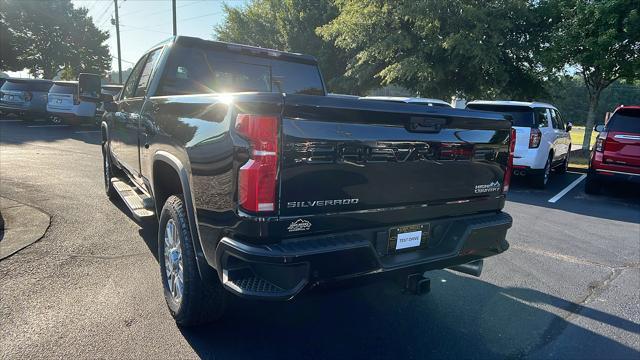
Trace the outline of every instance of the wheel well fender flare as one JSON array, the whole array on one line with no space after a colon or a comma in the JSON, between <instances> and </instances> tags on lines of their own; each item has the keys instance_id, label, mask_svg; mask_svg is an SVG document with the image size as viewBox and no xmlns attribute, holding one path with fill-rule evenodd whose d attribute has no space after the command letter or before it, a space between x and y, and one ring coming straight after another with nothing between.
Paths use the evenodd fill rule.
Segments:
<instances>
[{"instance_id":1,"label":"wheel well fender flare","mask_svg":"<svg viewBox=\"0 0 640 360\"><path fill-rule=\"evenodd\" d=\"M197 257L196 261L201 277L206 278L210 275L209 267L205 259L201 243L196 212L191 190L190 178L187 169L181 161L174 155L168 152L160 150L153 155L152 162L154 169L157 162L162 162L172 167L178 176L180 183L186 211L188 221L194 249ZM152 170L151 183L151 190L155 200L156 196L155 175ZM155 203L158 218L159 219L163 204Z\"/></svg>"},{"instance_id":2,"label":"wheel well fender flare","mask_svg":"<svg viewBox=\"0 0 640 360\"><path fill-rule=\"evenodd\" d=\"M101 134L102 142L105 143L108 141L108 125L104 119L101 123Z\"/></svg>"}]
</instances>

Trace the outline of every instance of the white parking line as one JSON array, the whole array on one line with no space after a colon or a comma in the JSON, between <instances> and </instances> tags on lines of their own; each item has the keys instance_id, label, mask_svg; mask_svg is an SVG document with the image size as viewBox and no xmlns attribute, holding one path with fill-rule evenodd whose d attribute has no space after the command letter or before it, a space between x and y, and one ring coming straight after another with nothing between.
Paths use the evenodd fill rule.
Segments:
<instances>
[{"instance_id":1,"label":"white parking line","mask_svg":"<svg viewBox=\"0 0 640 360\"><path fill-rule=\"evenodd\" d=\"M554 204L556 202L561 198L576 186L585 178L586 178L586 174L582 174L580 177L575 180L560 192L550 199L547 201Z\"/></svg>"},{"instance_id":2,"label":"white parking line","mask_svg":"<svg viewBox=\"0 0 640 360\"><path fill-rule=\"evenodd\" d=\"M26 127L31 128L35 128L52 127L67 127L70 125L66 124L54 124L52 125L31 125Z\"/></svg>"}]
</instances>

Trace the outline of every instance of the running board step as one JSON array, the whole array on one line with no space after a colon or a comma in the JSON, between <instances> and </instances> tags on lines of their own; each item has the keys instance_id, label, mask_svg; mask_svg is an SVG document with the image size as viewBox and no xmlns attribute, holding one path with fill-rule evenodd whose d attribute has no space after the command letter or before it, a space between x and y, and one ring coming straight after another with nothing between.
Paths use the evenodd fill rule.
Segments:
<instances>
[{"instance_id":1,"label":"running board step","mask_svg":"<svg viewBox=\"0 0 640 360\"><path fill-rule=\"evenodd\" d=\"M153 210L153 199L145 194L139 193L136 189L125 182L117 178L112 178L111 182L114 188L127 206L136 220L140 221L154 216L155 214Z\"/></svg>"}]
</instances>

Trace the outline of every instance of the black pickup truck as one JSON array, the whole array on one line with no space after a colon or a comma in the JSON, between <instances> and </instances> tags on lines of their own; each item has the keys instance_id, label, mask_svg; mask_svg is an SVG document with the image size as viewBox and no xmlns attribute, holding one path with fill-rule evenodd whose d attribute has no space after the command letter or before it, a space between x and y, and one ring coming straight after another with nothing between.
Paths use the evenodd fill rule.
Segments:
<instances>
[{"instance_id":1,"label":"black pickup truck","mask_svg":"<svg viewBox=\"0 0 640 360\"><path fill-rule=\"evenodd\" d=\"M287 300L317 285L335 281L386 274L402 277L411 291L425 290L429 280L421 276L427 270L449 268L479 276L483 259L507 250L506 233L513 219L502 211L509 182L513 139L510 121L493 113L328 96L317 62L312 56L178 36L151 49L138 61L119 95L106 103L101 125L105 189L108 197L122 198L136 219L157 219L159 261L166 302L178 324L190 325L220 318L230 294L251 298ZM97 76L84 73L80 78L80 97L99 102Z\"/></svg>"}]
</instances>

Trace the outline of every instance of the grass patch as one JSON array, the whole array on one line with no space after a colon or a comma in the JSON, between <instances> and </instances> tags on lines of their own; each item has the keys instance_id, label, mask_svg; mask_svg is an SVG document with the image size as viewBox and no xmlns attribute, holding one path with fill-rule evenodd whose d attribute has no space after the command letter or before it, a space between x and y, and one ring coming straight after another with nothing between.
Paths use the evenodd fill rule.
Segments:
<instances>
[{"instance_id":1,"label":"grass patch","mask_svg":"<svg viewBox=\"0 0 640 360\"><path fill-rule=\"evenodd\" d=\"M573 126L571 132L570 130L571 141L573 145L574 150L575 149L579 146L582 146L585 132L585 127L581 126ZM598 132L592 131L591 136L590 147L592 147L595 143L597 136Z\"/></svg>"},{"instance_id":2,"label":"grass patch","mask_svg":"<svg viewBox=\"0 0 640 360\"><path fill-rule=\"evenodd\" d=\"M570 159L569 165L571 168L584 169L588 169L589 163L589 158L582 153L582 151L576 151L571 154Z\"/></svg>"}]
</instances>

